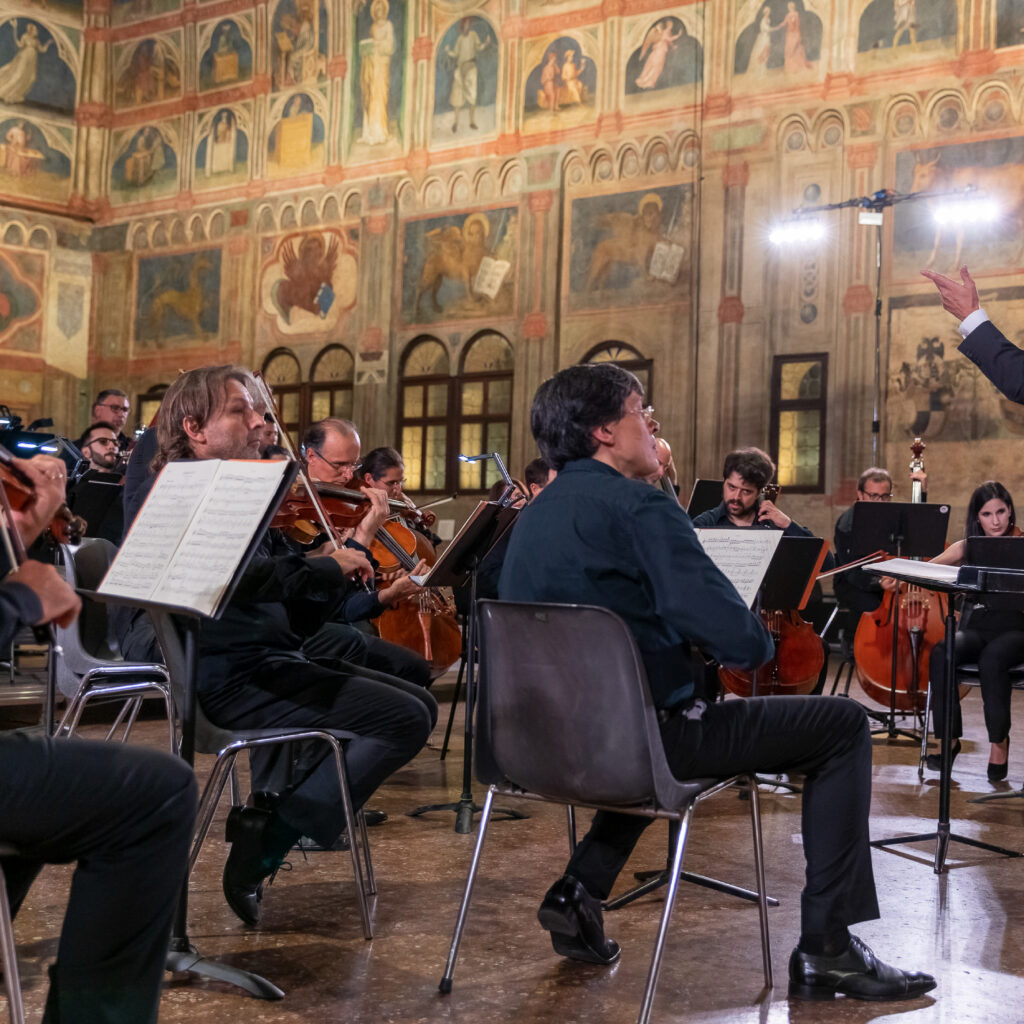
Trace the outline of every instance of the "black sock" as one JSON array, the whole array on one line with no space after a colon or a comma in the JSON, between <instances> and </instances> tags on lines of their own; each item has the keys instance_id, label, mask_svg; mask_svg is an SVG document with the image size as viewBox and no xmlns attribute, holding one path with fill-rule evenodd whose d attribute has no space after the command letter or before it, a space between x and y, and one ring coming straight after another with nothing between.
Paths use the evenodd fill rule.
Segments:
<instances>
[{"instance_id":1,"label":"black sock","mask_svg":"<svg viewBox=\"0 0 1024 1024\"><path fill-rule=\"evenodd\" d=\"M275 812L268 821L263 831L262 838L262 866L268 875L279 866L290 849L301 836L301 832L289 825Z\"/></svg>"},{"instance_id":2,"label":"black sock","mask_svg":"<svg viewBox=\"0 0 1024 1024\"><path fill-rule=\"evenodd\" d=\"M811 955L833 957L841 955L848 948L850 941L850 934L847 928L843 928L824 934L801 934L798 946L798 950Z\"/></svg>"}]
</instances>

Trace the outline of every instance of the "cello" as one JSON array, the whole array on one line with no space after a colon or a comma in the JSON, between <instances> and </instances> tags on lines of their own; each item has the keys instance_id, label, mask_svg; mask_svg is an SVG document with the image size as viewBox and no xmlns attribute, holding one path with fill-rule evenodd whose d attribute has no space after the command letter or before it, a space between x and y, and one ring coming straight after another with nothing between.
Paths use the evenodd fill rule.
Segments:
<instances>
[{"instance_id":1,"label":"cello","mask_svg":"<svg viewBox=\"0 0 1024 1024\"><path fill-rule=\"evenodd\" d=\"M812 624L804 620L796 609L762 609L760 615L774 642L774 653L770 661L753 672L723 667L718 669L719 680L726 689L737 696L748 697L754 695L756 673L756 696L809 694L814 688L824 665L824 648ZM761 498L774 502L781 490L779 485L769 483L762 489Z\"/></svg>"},{"instance_id":2,"label":"cello","mask_svg":"<svg viewBox=\"0 0 1024 1024\"><path fill-rule=\"evenodd\" d=\"M930 651L935 644L943 642L945 606L941 595L915 586L900 587L885 593L879 606L874 612L863 614L857 628L854 641L854 656L857 678L864 692L879 704L889 704L892 711L923 713L926 705ZM923 454L925 444L919 436L911 446L910 470L914 473L924 469ZM923 501L922 482L913 478L911 496L913 504Z\"/></svg>"}]
</instances>

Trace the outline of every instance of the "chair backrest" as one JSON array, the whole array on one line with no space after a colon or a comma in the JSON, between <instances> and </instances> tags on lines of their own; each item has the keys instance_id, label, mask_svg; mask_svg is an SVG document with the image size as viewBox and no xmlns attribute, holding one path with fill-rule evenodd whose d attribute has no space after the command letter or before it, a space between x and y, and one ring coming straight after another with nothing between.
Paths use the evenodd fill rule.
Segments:
<instances>
[{"instance_id":1,"label":"chair backrest","mask_svg":"<svg viewBox=\"0 0 1024 1024\"><path fill-rule=\"evenodd\" d=\"M82 610L76 621L67 627L55 626L56 635L63 652L58 662L57 682L61 692L72 697L78 690L81 678L92 669L121 660L112 637L107 605L85 597L82 603ZM71 586L95 591L116 554L115 546L103 538L86 538L78 548L61 545L65 578Z\"/></svg>"},{"instance_id":2,"label":"chair backrest","mask_svg":"<svg viewBox=\"0 0 1024 1024\"><path fill-rule=\"evenodd\" d=\"M680 790L665 761L658 723L640 656L628 627L613 611L593 606L480 601L479 606L481 674L476 727L476 759L478 779L486 784L508 781L537 794L566 803L631 805L656 802L673 807Z\"/></svg>"}]
</instances>

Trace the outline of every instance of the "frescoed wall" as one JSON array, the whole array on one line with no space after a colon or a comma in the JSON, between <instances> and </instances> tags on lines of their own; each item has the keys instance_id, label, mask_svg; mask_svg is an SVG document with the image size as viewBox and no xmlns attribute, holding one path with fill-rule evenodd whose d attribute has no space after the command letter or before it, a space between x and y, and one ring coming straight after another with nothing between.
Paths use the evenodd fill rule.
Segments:
<instances>
[{"instance_id":1,"label":"frescoed wall","mask_svg":"<svg viewBox=\"0 0 1024 1024\"><path fill-rule=\"evenodd\" d=\"M204 249L199 251L139 258L136 267L135 315L133 337L136 348L141 349L217 338L220 322L221 253L220 249Z\"/></svg>"},{"instance_id":2,"label":"frescoed wall","mask_svg":"<svg viewBox=\"0 0 1024 1024\"><path fill-rule=\"evenodd\" d=\"M200 54L198 72L198 88L202 92L225 88L247 82L253 77L253 28L251 19L239 17L202 23L199 33Z\"/></svg>"},{"instance_id":3,"label":"frescoed wall","mask_svg":"<svg viewBox=\"0 0 1024 1024\"><path fill-rule=\"evenodd\" d=\"M452 24L442 37L435 56L432 137L433 145L457 144L495 133L496 125L500 46L494 29L488 21L478 16L464 16Z\"/></svg>"},{"instance_id":4,"label":"frescoed wall","mask_svg":"<svg viewBox=\"0 0 1024 1024\"><path fill-rule=\"evenodd\" d=\"M404 131L407 3L403 0L354 0L355 16L353 24L353 80L351 118L352 130L351 155L354 160L372 160L394 155L401 150Z\"/></svg>"},{"instance_id":5,"label":"frescoed wall","mask_svg":"<svg viewBox=\"0 0 1024 1024\"><path fill-rule=\"evenodd\" d=\"M74 69L77 65L74 47L77 40L69 37L68 29L49 28L41 21L24 17L8 17L0 22L0 104L21 106L67 115L73 112L76 96L76 78Z\"/></svg>"}]
</instances>

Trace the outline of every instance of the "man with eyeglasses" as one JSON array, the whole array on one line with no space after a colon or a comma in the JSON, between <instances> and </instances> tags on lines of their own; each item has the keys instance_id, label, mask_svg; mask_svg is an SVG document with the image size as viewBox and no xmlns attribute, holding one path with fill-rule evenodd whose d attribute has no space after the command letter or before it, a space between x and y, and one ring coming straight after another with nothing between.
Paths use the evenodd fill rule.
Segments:
<instances>
[{"instance_id":1,"label":"man with eyeglasses","mask_svg":"<svg viewBox=\"0 0 1024 1024\"><path fill-rule=\"evenodd\" d=\"M67 503L73 513L84 518L87 523L86 536L106 538L116 545L121 544L124 522L122 495L123 470L118 466L119 456L118 436L112 427L103 422L95 422L84 432L79 446L83 454L89 461L89 468L68 490Z\"/></svg>"},{"instance_id":2,"label":"man with eyeglasses","mask_svg":"<svg viewBox=\"0 0 1024 1024\"><path fill-rule=\"evenodd\" d=\"M120 389L110 388L99 391L91 411L93 425L104 424L110 427L118 441L118 452L126 450L130 445L130 438L122 432L131 409L127 394ZM93 426L91 426L77 442L79 449L83 447Z\"/></svg>"}]
</instances>

